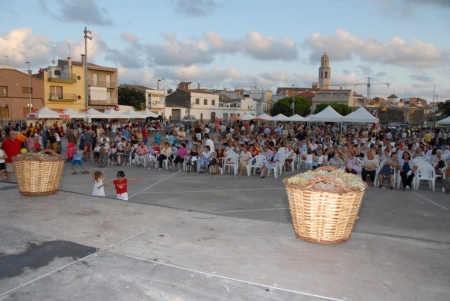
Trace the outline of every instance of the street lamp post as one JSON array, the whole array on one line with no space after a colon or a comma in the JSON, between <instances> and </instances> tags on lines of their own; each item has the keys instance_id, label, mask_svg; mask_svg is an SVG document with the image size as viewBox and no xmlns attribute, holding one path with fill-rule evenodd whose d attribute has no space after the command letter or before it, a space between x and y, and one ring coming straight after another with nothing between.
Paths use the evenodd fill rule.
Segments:
<instances>
[{"instance_id":1,"label":"street lamp post","mask_svg":"<svg viewBox=\"0 0 450 301\"><path fill-rule=\"evenodd\" d=\"M294 110L295 106L295 102L294 89L294 83L292 86L292 96L293 100L292 105L293 113L293 117L295 114L295 108Z\"/></svg>"},{"instance_id":2,"label":"street lamp post","mask_svg":"<svg viewBox=\"0 0 450 301\"><path fill-rule=\"evenodd\" d=\"M165 111L166 105L165 101L166 99L165 100L166 94L166 82L165 78L163 78L158 81L162 81L161 80L165 83L162 84L164 84L163 88L164 92L163 97L163 108L162 117L164 122L165 122L165 118L164 120L165 115Z\"/></svg>"},{"instance_id":3,"label":"street lamp post","mask_svg":"<svg viewBox=\"0 0 450 301\"><path fill-rule=\"evenodd\" d=\"M28 61L24 63L28 64L28 70L29 84L29 88L28 92L29 96L29 101L28 105L29 109L29 113L31 114L32 107L31 92L31 75L30 62Z\"/></svg>"},{"instance_id":4,"label":"street lamp post","mask_svg":"<svg viewBox=\"0 0 450 301\"><path fill-rule=\"evenodd\" d=\"M87 39L88 39L92 40L92 36L88 36L88 34L92 34L92 32L87 30L86 26L84 32L83 30L85 42L84 67L85 85L85 104L86 114L88 111L88 99L89 101L88 92L88 81L87 62Z\"/></svg>"},{"instance_id":5,"label":"street lamp post","mask_svg":"<svg viewBox=\"0 0 450 301\"><path fill-rule=\"evenodd\" d=\"M436 119L435 115L436 115L437 104L439 96L440 95L436 95L434 100L433 113L433 128L436 128ZM437 101L436 103L436 99L437 97Z\"/></svg>"}]
</instances>

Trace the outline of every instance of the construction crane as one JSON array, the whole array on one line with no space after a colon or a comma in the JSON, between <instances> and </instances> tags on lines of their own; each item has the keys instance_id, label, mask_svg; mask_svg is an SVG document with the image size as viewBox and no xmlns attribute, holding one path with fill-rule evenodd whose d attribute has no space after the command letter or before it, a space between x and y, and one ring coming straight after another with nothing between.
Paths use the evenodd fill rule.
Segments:
<instances>
[{"instance_id":1,"label":"construction crane","mask_svg":"<svg viewBox=\"0 0 450 301\"><path fill-rule=\"evenodd\" d=\"M338 84L333 84L329 86L338 86L342 87L352 85L356 86L357 85L366 85L367 87L367 101L370 101L372 97L372 90L371 86L374 85L387 85L388 88L391 85L388 83L386 83L370 77L366 78L368 79L363 79L353 82ZM363 80L368 80L365 82L360 82ZM365 101L364 103L364 108L365 106ZM376 81L374 84L373 81Z\"/></svg>"}]
</instances>

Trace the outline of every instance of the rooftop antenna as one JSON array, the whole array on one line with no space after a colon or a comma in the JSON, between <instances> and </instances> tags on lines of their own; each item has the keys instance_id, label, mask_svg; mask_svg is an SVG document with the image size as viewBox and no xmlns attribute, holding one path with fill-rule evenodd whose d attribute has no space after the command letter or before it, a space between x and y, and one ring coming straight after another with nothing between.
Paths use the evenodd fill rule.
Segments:
<instances>
[{"instance_id":1,"label":"rooftop antenna","mask_svg":"<svg viewBox=\"0 0 450 301\"><path fill-rule=\"evenodd\" d=\"M70 42L67 42L69 53L69 58L70 56Z\"/></svg>"},{"instance_id":2,"label":"rooftop antenna","mask_svg":"<svg viewBox=\"0 0 450 301\"><path fill-rule=\"evenodd\" d=\"M3 56L7 59L5 60L8 66L9 66L9 60L7 55L5 55Z\"/></svg>"}]
</instances>

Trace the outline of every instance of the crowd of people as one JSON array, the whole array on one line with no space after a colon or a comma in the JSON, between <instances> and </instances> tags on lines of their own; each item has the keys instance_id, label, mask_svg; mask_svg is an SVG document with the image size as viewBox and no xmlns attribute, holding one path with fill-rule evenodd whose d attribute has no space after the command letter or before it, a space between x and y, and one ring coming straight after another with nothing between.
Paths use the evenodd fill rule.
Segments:
<instances>
[{"instance_id":1,"label":"crowd of people","mask_svg":"<svg viewBox=\"0 0 450 301\"><path fill-rule=\"evenodd\" d=\"M58 153L63 153L61 139L67 139L66 159L72 162L73 174L77 173L75 166L80 165L83 173L88 173L83 163L93 160L101 169L109 165L134 165L151 169L163 170L196 171L202 173L207 170L213 175L219 174L228 160L236 157L238 161L236 174L240 176L247 170L247 166L255 162L255 157L259 155L265 157L257 172L265 179L270 170L276 167L289 173L301 167L307 170L329 165L359 175L372 186L378 177L379 187L383 188L383 178L390 178L390 189L394 188L396 169L400 172L403 188L409 191L417 169L414 159L418 157L425 157L439 175L446 179L445 174L450 173L448 151L449 138L447 130L435 129L379 128L375 130L366 128L357 129L352 126L340 128L332 124L310 125L301 124L245 121L198 124L153 121L149 122L91 122L79 121L51 126L38 122L8 127L4 133L10 141L15 135L21 135L20 148L16 146L15 152L23 148L33 152L43 149L51 149ZM6 141L2 141L4 150L0 154L0 164L4 152L6 163L11 163L12 153L5 148ZM445 180L443 184L450 194L450 186Z\"/></svg>"}]
</instances>

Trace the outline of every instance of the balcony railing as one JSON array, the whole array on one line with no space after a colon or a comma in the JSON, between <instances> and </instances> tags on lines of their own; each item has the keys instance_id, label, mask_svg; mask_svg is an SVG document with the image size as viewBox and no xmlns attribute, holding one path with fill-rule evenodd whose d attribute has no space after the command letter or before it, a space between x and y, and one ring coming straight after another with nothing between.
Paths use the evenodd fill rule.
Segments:
<instances>
[{"instance_id":1,"label":"balcony railing","mask_svg":"<svg viewBox=\"0 0 450 301\"><path fill-rule=\"evenodd\" d=\"M114 82L110 82L106 81L98 80L89 79L88 81L88 85L90 86L101 87L114 88L116 87L116 83Z\"/></svg>"},{"instance_id":2,"label":"balcony railing","mask_svg":"<svg viewBox=\"0 0 450 301\"><path fill-rule=\"evenodd\" d=\"M72 73L66 74L62 73L64 74L58 75L50 75L49 73L48 81L51 82L70 83L76 83L77 81L77 75Z\"/></svg>"},{"instance_id":3,"label":"balcony railing","mask_svg":"<svg viewBox=\"0 0 450 301\"><path fill-rule=\"evenodd\" d=\"M91 105L98 104L110 104L114 105L118 104L117 98L110 98L106 99L89 99L89 104L93 104Z\"/></svg>"},{"instance_id":4,"label":"balcony railing","mask_svg":"<svg viewBox=\"0 0 450 301\"><path fill-rule=\"evenodd\" d=\"M49 93L49 101L50 101L69 102L78 100L76 94L66 93Z\"/></svg>"}]
</instances>

